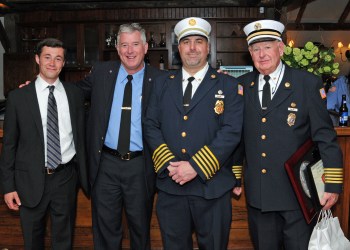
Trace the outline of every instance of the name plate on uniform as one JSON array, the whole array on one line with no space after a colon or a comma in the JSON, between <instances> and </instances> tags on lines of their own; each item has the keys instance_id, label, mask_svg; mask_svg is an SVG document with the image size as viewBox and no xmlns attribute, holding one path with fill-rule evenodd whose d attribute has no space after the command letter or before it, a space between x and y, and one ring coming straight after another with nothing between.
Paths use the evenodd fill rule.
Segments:
<instances>
[{"instance_id":1,"label":"name plate on uniform","mask_svg":"<svg viewBox=\"0 0 350 250\"><path fill-rule=\"evenodd\" d=\"M322 208L320 201L324 192L324 179L323 164L317 147L309 138L285 163L285 167L295 193L307 223L310 224L312 220Z\"/></svg>"}]
</instances>

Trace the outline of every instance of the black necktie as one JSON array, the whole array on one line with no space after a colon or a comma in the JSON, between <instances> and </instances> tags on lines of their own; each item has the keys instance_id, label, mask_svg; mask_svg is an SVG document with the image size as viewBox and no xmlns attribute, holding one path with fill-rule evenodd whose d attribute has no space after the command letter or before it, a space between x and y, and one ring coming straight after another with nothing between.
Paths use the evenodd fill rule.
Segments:
<instances>
[{"instance_id":1,"label":"black necktie","mask_svg":"<svg viewBox=\"0 0 350 250\"><path fill-rule=\"evenodd\" d=\"M47 113L47 167L53 169L57 167L61 162L62 158L61 154L60 141L59 132L58 117L57 106L55 98L53 94L53 93L55 86L49 86L48 106Z\"/></svg>"},{"instance_id":2,"label":"black necktie","mask_svg":"<svg viewBox=\"0 0 350 250\"><path fill-rule=\"evenodd\" d=\"M269 74L264 76L265 84L263 87L262 104L262 109L265 110L266 110L268 106L271 101L271 93L270 86L269 82L270 78Z\"/></svg>"},{"instance_id":3,"label":"black necktie","mask_svg":"<svg viewBox=\"0 0 350 250\"><path fill-rule=\"evenodd\" d=\"M123 104L121 108L122 110L121 115L120 126L118 143L118 147L117 149L119 153L123 156L127 153L129 152L130 140L131 117L131 113L132 93L132 81L133 77L132 75L128 75L127 77L128 81L125 86L124 91Z\"/></svg>"},{"instance_id":4,"label":"black necktie","mask_svg":"<svg viewBox=\"0 0 350 250\"><path fill-rule=\"evenodd\" d=\"M184 93L183 100L183 104L185 112L187 112L189 108L189 106L192 96L192 81L196 78L192 77L189 77L188 79L188 83Z\"/></svg>"}]
</instances>

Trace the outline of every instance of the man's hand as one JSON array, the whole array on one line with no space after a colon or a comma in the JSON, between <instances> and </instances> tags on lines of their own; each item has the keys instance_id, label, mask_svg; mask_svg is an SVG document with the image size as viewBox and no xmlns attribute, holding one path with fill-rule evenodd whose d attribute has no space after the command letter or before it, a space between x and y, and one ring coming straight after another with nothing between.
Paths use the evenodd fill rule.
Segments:
<instances>
[{"instance_id":1,"label":"man's hand","mask_svg":"<svg viewBox=\"0 0 350 250\"><path fill-rule=\"evenodd\" d=\"M195 178L197 175L197 173L193 168L188 161L180 161L178 162L170 162L170 166L168 166L169 174L170 177L177 183L181 185L183 185L188 182Z\"/></svg>"},{"instance_id":2,"label":"man's hand","mask_svg":"<svg viewBox=\"0 0 350 250\"><path fill-rule=\"evenodd\" d=\"M21 88L29 84L30 82L31 81L27 81L24 83L19 85L19 88Z\"/></svg>"},{"instance_id":3,"label":"man's hand","mask_svg":"<svg viewBox=\"0 0 350 250\"><path fill-rule=\"evenodd\" d=\"M21 202L18 195L16 191L12 192L11 192L4 195L4 200L7 205L9 209L17 211L19 210L19 206L21 205Z\"/></svg>"},{"instance_id":4,"label":"man's hand","mask_svg":"<svg viewBox=\"0 0 350 250\"><path fill-rule=\"evenodd\" d=\"M236 195L239 196L240 196L242 191L242 187L235 187L232 192Z\"/></svg>"},{"instance_id":5,"label":"man's hand","mask_svg":"<svg viewBox=\"0 0 350 250\"><path fill-rule=\"evenodd\" d=\"M325 192L323 196L323 197L320 202L323 207L323 210L327 210L331 208L337 201L339 196L339 194L335 193L329 193Z\"/></svg>"}]
</instances>

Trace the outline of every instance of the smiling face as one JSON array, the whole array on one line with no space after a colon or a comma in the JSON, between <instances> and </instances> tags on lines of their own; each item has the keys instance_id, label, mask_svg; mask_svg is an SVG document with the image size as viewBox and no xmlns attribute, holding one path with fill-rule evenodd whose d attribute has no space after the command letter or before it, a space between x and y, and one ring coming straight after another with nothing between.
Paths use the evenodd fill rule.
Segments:
<instances>
[{"instance_id":1,"label":"smiling face","mask_svg":"<svg viewBox=\"0 0 350 250\"><path fill-rule=\"evenodd\" d=\"M270 74L275 71L275 70L278 66L280 62L280 58L283 54L284 49L284 45L283 42L279 41L264 41L266 42L261 42L255 43L250 46L249 47L249 51L251 55L253 61L256 68L261 74L266 75Z\"/></svg>"},{"instance_id":2,"label":"smiling face","mask_svg":"<svg viewBox=\"0 0 350 250\"><path fill-rule=\"evenodd\" d=\"M128 32L123 32L121 33L116 47L122 63L128 73L129 74L133 74L141 70L144 66L144 57L147 52L148 48L148 44L142 40L140 31L134 31L130 33Z\"/></svg>"},{"instance_id":3,"label":"smiling face","mask_svg":"<svg viewBox=\"0 0 350 250\"><path fill-rule=\"evenodd\" d=\"M48 83L54 83L57 79L64 65L64 49L59 47L55 48L53 47L43 46L40 55L36 55L35 57L36 61L39 66L39 73L41 77L42 78Z\"/></svg>"},{"instance_id":4,"label":"smiling face","mask_svg":"<svg viewBox=\"0 0 350 250\"><path fill-rule=\"evenodd\" d=\"M178 47L180 55L182 60L183 68L188 72L194 74L200 70L206 65L209 52L209 44L207 39L201 36L189 36L180 40Z\"/></svg>"}]
</instances>

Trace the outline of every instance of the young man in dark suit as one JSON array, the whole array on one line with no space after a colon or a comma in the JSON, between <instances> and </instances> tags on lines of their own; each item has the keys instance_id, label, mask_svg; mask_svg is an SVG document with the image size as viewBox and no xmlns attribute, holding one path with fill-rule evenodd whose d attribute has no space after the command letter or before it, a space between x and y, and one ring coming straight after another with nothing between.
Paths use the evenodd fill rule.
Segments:
<instances>
[{"instance_id":1,"label":"young man in dark suit","mask_svg":"<svg viewBox=\"0 0 350 250\"><path fill-rule=\"evenodd\" d=\"M44 249L44 242L46 215L50 214L51 222L51 249L72 249L73 228L75 221L77 191L79 182L85 193L89 195L89 188L86 164L84 132L84 97L82 91L75 86L61 82L59 76L65 61L65 50L61 41L49 38L38 43L35 59L39 67L39 76L27 86L10 92L7 101L4 126L4 135L0 169L5 201L10 210L19 210L24 239L25 249Z\"/></svg>"},{"instance_id":2,"label":"young man in dark suit","mask_svg":"<svg viewBox=\"0 0 350 250\"><path fill-rule=\"evenodd\" d=\"M148 146L144 140L144 130L142 124L146 110L149 97L154 79L162 72L144 63L144 57L148 49L145 31L138 23L121 25L118 34L116 48L121 61L109 61L95 64L90 74L83 80L76 84L85 91L86 97L91 103L91 108L89 112L87 135L87 145L89 158L90 176L90 181L92 188L92 203L94 246L96 250L121 249L122 233L122 212L124 208L129 228L131 249L140 250L150 249L150 225L155 187L155 175ZM124 104L127 99L130 103Z\"/></svg>"},{"instance_id":3,"label":"young man in dark suit","mask_svg":"<svg viewBox=\"0 0 350 250\"><path fill-rule=\"evenodd\" d=\"M283 165L289 158L304 142L310 138L318 145L323 162L325 174L325 188L323 198L321 202L325 209L329 209L335 204L342 189L343 175L342 154L336 140L336 135L325 104L326 97L321 79L309 72L291 68L281 62L280 58L283 54L284 44L281 37L285 26L281 23L273 20L259 20L249 24L244 28L247 38L250 54L257 70L242 76L238 79L244 84L245 101L244 122L244 140L246 165L244 169L244 180L247 203L249 227L255 249L266 250L280 250L307 249L312 226L306 223L289 179ZM240 194L242 188L234 188L234 194Z\"/></svg>"}]
</instances>

